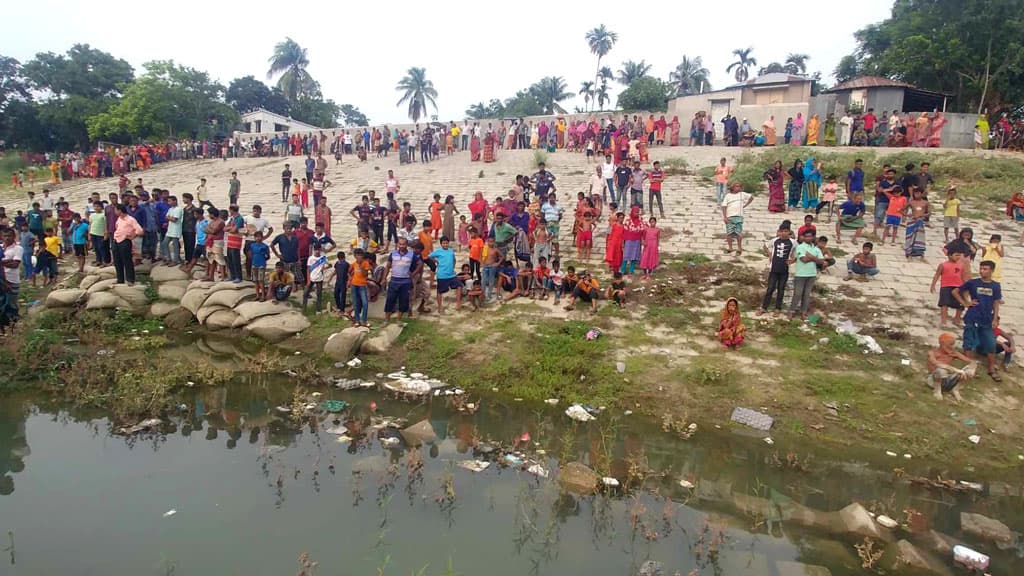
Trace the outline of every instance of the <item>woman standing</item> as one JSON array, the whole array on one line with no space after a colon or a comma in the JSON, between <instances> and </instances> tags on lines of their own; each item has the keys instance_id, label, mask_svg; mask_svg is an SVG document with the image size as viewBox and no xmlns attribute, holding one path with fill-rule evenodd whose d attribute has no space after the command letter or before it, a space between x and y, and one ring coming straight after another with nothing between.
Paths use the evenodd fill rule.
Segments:
<instances>
[{"instance_id":1,"label":"woman standing","mask_svg":"<svg viewBox=\"0 0 1024 576\"><path fill-rule=\"evenodd\" d=\"M833 113L830 113L827 117L824 126L824 145L829 146L835 146L837 141L836 138L836 121Z\"/></svg>"},{"instance_id":2,"label":"woman standing","mask_svg":"<svg viewBox=\"0 0 1024 576\"><path fill-rule=\"evenodd\" d=\"M776 127L774 121L774 116L770 116L763 124L762 127L764 132L765 146L776 146Z\"/></svg>"},{"instance_id":3,"label":"woman standing","mask_svg":"<svg viewBox=\"0 0 1024 576\"><path fill-rule=\"evenodd\" d=\"M797 147L803 145L804 127L804 120L802 116L802 113L798 112L796 117L793 121L791 143Z\"/></svg>"},{"instance_id":4,"label":"woman standing","mask_svg":"<svg viewBox=\"0 0 1024 576\"><path fill-rule=\"evenodd\" d=\"M495 161L495 140L496 136L493 132L489 132L484 136L483 155L483 163L491 163Z\"/></svg>"},{"instance_id":5,"label":"woman standing","mask_svg":"<svg viewBox=\"0 0 1024 576\"><path fill-rule=\"evenodd\" d=\"M768 183L769 192L768 203L768 208L770 212L786 212L786 199L784 191L784 176L781 161L777 160L768 171L765 172L763 176Z\"/></svg>"},{"instance_id":6,"label":"woman standing","mask_svg":"<svg viewBox=\"0 0 1024 576\"><path fill-rule=\"evenodd\" d=\"M820 123L818 115L814 114L810 118L807 124L806 146L815 146L818 144Z\"/></svg>"},{"instance_id":7,"label":"woman standing","mask_svg":"<svg viewBox=\"0 0 1024 576\"><path fill-rule=\"evenodd\" d=\"M804 181L804 175L803 171L804 165L800 159L794 161L793 167L788 170L788 174L790 179L788 190L788 198L787 207L791 207L796 208L799 204Z\"/></svg>"},{"instance_id":8,"label":"woman standing","mask_svg":"<svg viewBox=\"0 0 1024 576\"><path fill-rule=\"evenodd\" d=\"M635 205L631 207L629 218L625 220L623 232L623 243L622 256L623 260L619 271L628 276L634 274L637 266L641 258L642 244L645 230L645 226L640 214L640 206Z\"/></svg>"},{"instance_id":9,"label":"woman standing","mask_svg":"<svg viewBox=\"0 0 1024 576\"><path fill-rule=\"evenodd\" d=\"M977 136L976 141L976 148L979 147L986 150L989 148L989 142L990 126L985 115L979 115L979 119L976 123Z\"/></svg>"},{"instance_id":10,"label":"woman standing","mask_svg":"<svg viewBox=\"0 0 1024 576\"><path fill-rule=\"evenodd\" d=\"M618 211L611 219L608 233L606 237L605 256L605 261L612 273L619 271L620 267L623 262L623 239L624 229L623 224L624 214Z\"/></svg>"},{"instance_id":11,"label":"woman standing","mask_svg":"<svg viewBox=\"0 0 1024 576\"><path fill-rule=\"evenodd\" d=\"M819 200L819 191L822 180L820 170L820 163L817 163L813 157L809 157L804 163L803 171L804 179L802 191L802 198L801 205L806 210L810 210L816 208Z\"/></svg>"},{"instance_id":12,"label":"woman standing","mask_svg":"<svg viewBox=\"0 0 1024 576\"><path fill-rule=\"evenodd\" d=\"M672 120L669 124L670 128L670 146L679 146L679 138L681 125L679 121L678 116L674 116Z\"/></svg>"}]
</instances>

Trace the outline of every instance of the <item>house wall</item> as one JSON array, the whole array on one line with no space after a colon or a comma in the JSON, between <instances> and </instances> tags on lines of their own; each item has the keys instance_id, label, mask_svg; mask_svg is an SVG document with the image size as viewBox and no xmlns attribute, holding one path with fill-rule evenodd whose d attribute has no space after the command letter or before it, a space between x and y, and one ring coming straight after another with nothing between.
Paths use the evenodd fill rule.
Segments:
<instances>
[{"instance_id":1,"label":"house wall","mask_svg":"<svg viewBox=\"0 0 1024 576\"><path fill-rule=\"evenodd\" d=\"M975 126L978 120L978 114L973 114L945 113L943 115L947 121L942 130L942 148L964 148L969 149L974 147L973 135Z\"/></svg>"},{"instance_id":2,"label":"house wall","mask_svg":"<svg viewBox=\"0 0 1024 576\"><path fill-rule=\"evenodd\" d=\"M904 89L899 87L882 87L868 90L867 104L865 111L869 108L874 108L876 116L880 114L884 111L902 110L904 97Z\"/></svg>"}]
</instances>

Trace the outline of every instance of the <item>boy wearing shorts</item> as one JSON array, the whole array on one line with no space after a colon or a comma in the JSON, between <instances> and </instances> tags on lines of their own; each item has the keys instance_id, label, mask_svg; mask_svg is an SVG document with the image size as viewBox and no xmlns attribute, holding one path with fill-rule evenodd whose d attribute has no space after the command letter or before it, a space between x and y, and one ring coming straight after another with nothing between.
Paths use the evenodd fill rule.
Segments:
<instances>
[{"instance_id":1,"label":"boy wearing shorts","mask_svg":"<svg viewBox=\"0 0 1024 576\"><path fill-rule=\"evenodd\" d=\"M432 251L427 255L428 259L434 261L436 268L436 283L438 314L443 314L443 296L450 290L454 290L456 295L456 308L461 310L462 295L461 291L462 285L455 272L455 253L450 247L450 239L446 236L442 236L440 240L440 247Z\"/></svg>"},{"instance_id":2,"label":"boy wearing shorts","mask_svg":"<svg viewBox=\"0 0 1024 576\"><path fill-rule=\"evenodd\" d=\"M267 297L267 265L270 255L269 247L263 241L263 231L256 231L254 235L254 239L250 246L250 259L252 266L251 278L255 285L257 299L260 301L265 301Z\"/></svg>"},{"instance_id":3,"label":"boy wearing shorts","mask_svg":"<svg viewBox=\"0 0 1024 576\"><path fill-rule=\"evenodd\" d=\"M742 191L742 184L734 183L729 186L729 191L723 197L720 203L724 222L726 229L727 253L732 253L734 239L737 245L737 255L742 255L742 237L744 214L744 210L753 200L753 196Z\"/></svg>"},{"instance_id":4,"label":"boy wearing shorts","mask_svg":"<svg viewBox=\"0 0 1024 576\"><path fill-rule=\"evenodd\" d=\"M76 213L72 218L72 223L69 230L72 241L74 255L78 263L78 271L83 273L89 237L89 224L83 221L80 215Z\"/></svg>"}]
</instances>

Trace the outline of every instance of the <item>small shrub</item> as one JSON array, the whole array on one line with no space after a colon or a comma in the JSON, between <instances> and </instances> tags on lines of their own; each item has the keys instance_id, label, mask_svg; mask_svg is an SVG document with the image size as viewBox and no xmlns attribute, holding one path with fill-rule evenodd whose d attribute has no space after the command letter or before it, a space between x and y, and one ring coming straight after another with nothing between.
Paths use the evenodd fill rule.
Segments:
<instances>
[{"instance_id":1,"label":"small shrub","mask_svg":"<svg viewBox=\"0 0 1024 576\"><path fill-rule=\"evenodd\" d=\"M546 164L548 159L548 153L544 150L538 149L533 151L533 162L535 167L538 167L542 163Z\"/></svg>"}]
</instances>

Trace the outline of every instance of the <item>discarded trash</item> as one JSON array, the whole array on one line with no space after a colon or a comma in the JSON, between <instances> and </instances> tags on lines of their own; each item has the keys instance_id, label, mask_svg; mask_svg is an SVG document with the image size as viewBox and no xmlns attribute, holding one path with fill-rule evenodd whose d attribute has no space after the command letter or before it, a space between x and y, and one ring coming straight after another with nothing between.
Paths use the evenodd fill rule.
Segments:
<instances>
[{"instance_id":1,"label":"discarded trash","mask_svg":"<svg viewBox=\"0 0 1024 576\"><path fill-rule=\"evenodd\" d=\"M162 515L165 518L175 515L178 511L175 509L170 509Z\"/></svg>"},{"instance_id":2,"label":"discarded trash","mask_svg":"<svg viewBox=\"0 0 1024 576\"><path fill-rule=\"evenodd\" d=\"M163 424L163 421L157 418L151 418L142 421L131 427L119 429L119 432L127 434L134 434L146 430L155 428Z\"/></svg>"},{"instance_id":3,"label":"discarded trash","mask_svg":"<svg viewBox=\"0 0 1024 576\"><path fill-rule=\"evenodd\" d=\"M479 460L464 460L458 462L458 466L465 469L475 472L480 472L486 469L490 466L490 462Z\"/></svg>"},{"instance_id":4,"label":"discarded trash","mask_svg":"<svg viewBox=\"0 0 1024 576\"><path fill-rule=\"evenodd\" d=\"M343 435L347 433L348 429L343 425L338 425L329 428L325 430L326 433L334 435Z\"/></svg>"},{"instance_id":5,"label":"discarded trash","mask_svg":"<svg viewBox=\"0 0 1024 576\"><path fill-rule=\"evenodd\" d=\"M619 374L624 373L626 368L625 363L620 361L621 362L616 362L616 370Z\"/></svg>"},{"instance_id":6,"label":"discarded trash","mask_svg":"<svg viewBox=\"0 0 1024 576\"><path fill-rule=\"evenodd\" d=\"M296 350L294 353L294 355L300 355L303 353L300 351Z\"/></svg>"},{"instance_id":7,"label":"discarded trash","mask_svg":"<svg viewBox=\"0 0 1024 576\"><path fill-rule=\"evenodd\" d=\"M983 554L961 545L957 545L953 547L954 562L974 570L984 570L988 568L990 560L989 556Z\"/></svg>"},{"instance_id":8,"label":"discarded trash","mask_svg":"<svg viewBox=\"0 0 1024 576\"><path fill-rule=\"evenodd\" d=\"M879 515L874 519L882 526L891 529L895 529L898 525L897 521L885 515Z\"/></svg>"},{"instance_id":9,"label":"discarded trash","mask_svg":"<svg viewBox=\"0 0 1024 576\"><path fill-rule=\"evenodd\" d=\"M633 411L631 410L625 410L623 414L625 416L629 416L633 414Z\"/></svg>"},{"instance_id":10,"label":"discarded trash","mask_svg":"<svg viewBox=\"0 0 1024 576\"><path fill-rule=\"evenodd\" d=\"M414 446L431 443L437 440L437 436L432 425L429 420L425 419L402 430L401 434L403 438L409 445Z\"/></svg>"},{"instance_id":11,"label":"discarded trash","mask_svg":"<svg viewBox=\"0 0 1024 576\"><path fill-rule=\"evenodd\" d=\"M191 387L190 388L195 386L195 383L192 381L187 381L186 384L187 387Z\"/></svg>"},{"instance_id":12,"label":"discarded trash","mask_svg":"<svg viewBox=\"0 0 1024 576\"><path fill-rule=\"evenodd\" d=\"M765 437L764 440L765 443L769 445L773 445L774 444L774 440L770 437Z\"/></svg>"},{"instance_id":13,"label":"discarded trash","mask_svg":"<svg viewBox=\"0 0 1024 576\"><path fill-rule=\"evenodd\" d=\"M963 421L964 424L968 426L976 426L977 422L973 419L967 419Z\"/></svg>"},{"instance_id":14,"label":"discarded trash","mask_svg":"<svg viewBox=\"0 0 1024 576\"><path fill-rule=\"evenodd\" d=\"M545 400L545 403L553 406L558 404L559 403L559 399L555 398L550 398Z\"/></svg>"},{"instance_id":15,"label":"discarded trash","mask_svg":"<svg viewBox=\"0 0 1024 576\"><path fill-rule=\"evenodd\" d=\"M903 453L903 458L906 459L912 459L912 455L909 453L905 453L904 455Z\"/></svg>"},{"instance_id":16,"label":"discarded trash","mask_svg":"<svg viewBox=\"0 0 1024 576\"><path fill-rule=\"evenodd\" d=\"M322 395L322 393L318 392L312 392L311 395L314 399L317 399L321 397Z\"/></svg>"},{"instance_id":17,"label":"discarded trash","mask_svg":"<svg viewBox=\"0 0 1024 576\"><path fill-rule=\"evenodd\" d=\"M352 437L344 434L339 436L338 436L336 440L339 443L347 443L352 441Z\"/></svg>"},{"instance_id":18,"label":"discarded trash","mask_svg":"<svg viewBox=\"0 0 1024 576\"><path fill-rule=\"evenodd\" d=\"M337 413L342 411L349 406L347 401L341 400L325 400L320 403L320 407L324 410L331 413Z\"/></svg>"},{"instance_id":19,"label":"discarded trash","mask_svg":"<svg viewBox=\"0 0 1024 576\"><path fill-rule=\"evenodd\" d=\"M281 371L283 372L281 373L290 377L296 377L299 375L296 371L289 369Z\"/></svg>"},{"instance_id":20,"label":"discarded trash","mask_svg":"<svg viewBox=\"0 0 1024 576\"><path fill-rule=\"evenodd\" d=\"M845 320L836 324L836 332L840 334L847 334L853 337L859 345L867 349L865 353L869 352L877 354L882 354L883 350L878 344L873 337L859 334L860 328L855 326L853 322L849 320Z\"/></svg>"},{"instance_id":21,"label":"discarded trash","mask_svg":"<svg viewBox=\"0 0 1024 576\"><path fill-rule=\"evenodd\" d=\"M585 334L586 340L594 340L598 338L602 335L602 331L597 327L591 329Z\"/></svg>"},{"instance_id":22,"label":"discarded trash","mask_svg":"<svg viewBox=\"0 0 1024 576\"><path fill-rule=\"evenodd\" d=\"M968 440L974 444L978 444L982 438L978 435L969 435Z\"/></svg>"},{"instance_id":23,"label":"discarded trash","mask_svg":"<svg viewBox=\"0 0 1024 576\"><path fill-rule=\"evenodd\" d=\"M694 483L690 482L689 480L683 479L679 481L679 484L682 488L687 489L691 489L695 488L695 487Z\"/></svg>"},{"instance_id":24,"label":"discarded trash","mask_svg":"<svg viewBox=\"0 0 1024 576\"><path fill-rule=\"evenodd\" d=\"M354 358L347 362L346 361L346 365L351 368L357 368L362 365L362 361L358 358Z\"/></svg>"},{"instance_id":25,"label":"discarded trash","mask_svg":"<svg viewBox=\"0 0 1024 576\"><path fill-rule=\"evenodd\" d=\"M736 407L732 413L730 419L735 422L745 425L758 430L767 431L773 426L773 419L768 415L749 409L740 407Z\"/></svg>"},{"instance_id":26,"label":"discarded trash","mask_svg":"<svg viewBox=\"0 0 1024 576\"><path fill-rule=\"evenodd\" d=\"M639 576L664 576L664 567L663 563L651 560L646 560L641 566L638 572Z\"/></svg>"},{"instance_id":27,"label":"discarded trash","mask_svg":"<svg viewBox=\"0 0 1024 576\"><path fill-rule=\"evenodd\" d=\"M530 466L526 470L527 472L535 476L542 478L548 478L549 473L544 467L539 464L535 464ZM538 451L539 454L542 451Z\"/></svg>"},{"instance_id":28,"label":"discarded trash","mask_svg":"<svg viewBox=\"0 0 1024 576\"><path fill-rule=\"evenodd\" d=\"M912 363L913 362L909 359L905 358L901 360L901 364L904 366L910 366Z\"/></svg>"},{"instance_id":29,"label":"discarded trash","mask_svg":"<svg viewBox=\"0 0 1024 576\"><path fill-rule=\"evenodd\" d=\"M386 447L391 447L396 446L400 443L400 439L397 437L385 437L380 439L382 445Z\"/></svg>"},{"instance_id":30,"label":"discarded trash","mask_svg":"<svg viewBox=\"0 0 1024 576\"><path fill-rule=\"evenodd\" d=\"M896 457L899 455L895 452L891 451L885 451L886 455L892 457Z\"/></svg>"},{"instance_id":31,"label":"discarded trash","mask_svg":"<svg viewBox=\"0 0 1024 576\"><path fill-rule=\"evenodd\" d=\"M574 420L581 422L585 422L593 420L594 418L588 411L578 404L574 404L565 410L565 414Z\"/></svg>"},{"instance_id":32,"label":"discarded trash","mask_svg":"<svg viewBox=\"0 0 1024 576\"><path fill-rule=\"evenodd\" d=\"M279 413L288 414L292 412L291 408L286 406L281 405L283 406L279 406L275 407L275 410L279 412Z\"/></svg>"},{"instance_id":33,"label":"discarded trash","mask_svg":"<svg viewBox=\"0 0 1024 576\"><path fill-rule=\"evenodd\" d=\"M602 482L605 486L610 487L619 487L620 485L619 481L613 477L602 477Z\"/></svg>"},{"instance_id":34,"label":"discarded trash","mask_svg":"<svg viewBox=\"0 0 1024 576\"><path fill-rule=\"evenodd\" d=\"M503 455L503 461L505 465L512 467L518 467L522 465L524 460L515 454L510 454Z\"/></svg>"}]
</instances>

